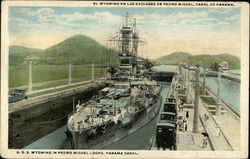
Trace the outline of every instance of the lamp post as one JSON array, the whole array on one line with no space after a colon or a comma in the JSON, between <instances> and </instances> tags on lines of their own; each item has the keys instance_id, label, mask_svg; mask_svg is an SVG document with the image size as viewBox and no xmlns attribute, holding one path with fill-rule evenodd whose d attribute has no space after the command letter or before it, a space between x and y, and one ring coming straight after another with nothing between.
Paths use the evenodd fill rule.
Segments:
<instances>
[{"instance_id":1,"label":"lamp post","mask_svg":"<svg viewBox=\"0 0 250 159\"><path fill-rule=\"evenodd\" d=\"M193 132L196 133L198 132L199 118L199 99L200 93L199 82L199 78L200 74L199 65L195 65L197 66L196 71L196 80L195 95L195 99L194 108L194 112L193 127Z\"/></svg>"},{"instance_id":2,"label":"lamp post","mask_svg":"<svg viewBox=\"0 0 250 159\"><path fill-rule=\"evenodd\" d=\"M29 67L29 81L28 92L31 92L32 90L32 60L30 60L28 61Z\"/></svg>"},{"instance_id":3,"label":"lamp post","mask_svg":"<svg viewBox=\"0 0 250 159\"><path fill-rule=\"evenodd\" d=\"M94 62L92 60L92 82L96 81L95 80L94 77L95 79L94 74Z\"/></svg>"},{"instance_id":4,"label":"lamp post","mask_svg":"<svg viewBox=\"0 0 250 159\"><path fill-rule=\"evenodd\" d=\"M206 95L206 67L207 66L203 65L203 95Z\"/></svg>"},{"instance_id":5,"label":"lamp post","mask_svg":"<svg viewBox=\"0 0 250 159\"><path fill-rule=\"evenodd\" d=\"M191 97L190 92L191 94L190 90L191 92L190 85L190 81L191 73L190 75L191 71L190 72L189 67L188 65L187 72L187 78L188 82L187 87L187 103L190 103L190 99Z\"/></svg>"},{"instance_id":6,"label":"lamp post","mask_svg":"<svg viewBox=\"0 0 250 159\"><path fill-rule=\"evenodd\" d=\"M71 84L72 82L72 65L70 61L69 66L68 79L68 84Z\"/></svg>"},{"instance_id":7,"label":"lamp post","mask_svg":"<svg viewBox=\"0 0 250 159\"><path fill-rule=\"evenodd\" d=\"M216 115L221 115L221 109L220 96L220 92L221 78L221 74L220 70L221 72L221 68L219 65L218 69L218 73L217 86L217 96L216 111Z\"/></svg>"}]
</instances>

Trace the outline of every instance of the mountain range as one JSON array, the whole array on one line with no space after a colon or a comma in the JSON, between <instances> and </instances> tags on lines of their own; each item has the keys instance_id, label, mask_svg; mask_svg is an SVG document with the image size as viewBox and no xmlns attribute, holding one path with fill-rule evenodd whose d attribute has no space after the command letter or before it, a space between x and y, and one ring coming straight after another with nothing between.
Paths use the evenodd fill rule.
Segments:
<instances>
[{"instance_id":1,"label":"mountain range","mask_svg":"<svg viewBox=\"0 0 250 159\"><path fill-rule=\"evenodd\" d=\"M93 62L97 64L106 63L115 64L119 63L117 58L118 52L114 50L109 49L101 45L93 39L89 37L82 35L75 35L53 46L43 50L39 49L29 48L21 46L9 46L9 65L16 65L24 63L29 59L33 59L37 64L67 64L71 62L75 64L91 64L93 60ZM185 52L174 52L173 54L166 55L154 60L150 60L156 65L165 64L172 65L176 65L181 62L181 63L196 64L212 64L218 61L227 61L231 69L236 69L240 68L240 60L238 57L227 54L211 55L205 54L197 55L193 55L189 53Z\"/></svg>"},{"instance_id":2,"label":"mountain range","mask_svg":"<svg viewBox=\"0 0 250 159\"><path fill-rule=\"evenodd\" d=\"M221 62L225 61L229 63L230 70L231 69L239 69L240 67L240 60L238 57L228 54L209 55L207 54L193 55L189 53L185 52L175 52L168 55L163 56L154 60L153 59L154 64L159 65L163 64L172 65L176 65L180 63L195 64L206 64L210 65L215 63L216 62Z\"/></svg>"}]
</instances>

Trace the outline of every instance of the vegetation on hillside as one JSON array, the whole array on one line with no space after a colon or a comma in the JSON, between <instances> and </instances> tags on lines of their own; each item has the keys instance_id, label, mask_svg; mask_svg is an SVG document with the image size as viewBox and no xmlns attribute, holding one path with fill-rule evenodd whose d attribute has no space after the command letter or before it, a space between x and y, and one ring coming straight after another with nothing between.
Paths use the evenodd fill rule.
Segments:
<instances>
[{"instance_id":1,"label":"vegetation on hillside","mask_svg":"<svg viewBox=\"0 0 250 159\"><path fill-rule=\"evenodd\" d=\"M108 65L113 65L118 64L117 56L118 54L116 51L106 48L101 45L94 40L86 36L80 35L76 35L61 42L49 48L44 50L28 48L20 46L9 46L9 86L10 88L22 86L28 84L28 67L27 63L28 59L33 59L32 78L33 83L52 81L56 80L67 79L68 77L69 62L73 63L72 64L72 79L80 78L84 80L87 80L91 78L91 67L85 65L92 64L92 60L96 64L95 71L95 77L104 76L106 72L106 68L98 68L97 64Z\"/></svg>"},{"instance_id":2,"label":"vegetation on hillside","mask_svg":"<svg viewBox=\"0 0 250 159\"><path fill-rule=\"evenodd\" d=\"M52 65L56 65L67 64L70 62L81 65L86 64L91 64L93 60L95 64L118 64L117 57L118 53L115 51L107 48L101 45L94 40L86 36L82 35L76 35L69 38L51 47L44 50L32 49L20 46L10 46L9 53L10 60L9 65L16 65L26 63L28 59L33 59L35 64Z\"/></svg>"},{"instance_id":3,"label":"vegetation on hillside","mask_svg":"<svg viewBox=\"0 0 250 159\"><path fill-rule=\"evenodd\" d=\"M45 50L43 56L40 57L40 63L51 64L65 64L71 62L75 64L91 64L93 60L95 64L118 62L114 60L117 58L117 54L118 53L113 50L111 51L110 49L106 48L98 43L94 40L86 36L82 35L77 35L67 39L62 42L51 47Z\"/></svg>"},{"instance_id":4,"label":"vegetation on hillside","mask_svg":"<svg viewBox=\"0 0 250 159\"><path fill-rule=\"evenodd\" d=\"M28 59L33 59L33 83L63 79L68 78L68 66L69 62L72 62L72 78L82 78L89 79L91 75L91 67L85 65L88 64L92 64L92 60L95 64L110 65L115 65L119 63L117 57L119 53L114 50L109 49L101 45L94 40L86 36L82 35L76 35L61 42L45 50L29 48L20 46L9 46L9 87L16 87L28 84L28 65L26 64ZM236 69L240 68L240 59L234 56L226 54L214 55L198 55L194 56L188 53L182 52L176 52L169 55L164 56L155 60L146 59L149 63L154 64L168 64L175 65L181 62L185 62L191 64L212 64L217 61L228 61L231 69ZM100 68L96 68L96 76L100 75L104 75L106 70Z\"/></svg>"},{"instance_id":5,"label":"vegetation on hillside","mask_svg":"<svg viewBox=\"0 0 250 159\"><path fill-rule=\"evenodd\" d=\"M188 53L184 52L174 52L174 53L167 55L161 57L155 60L154 60L156 64L162 64L175 65L177 64L181 61L183 61L188 59L192 57L192 55Z\"/></svg>"},{"instance_id":6,"label":"vegetation on hillside","mask_svg":"<svg viewBox=\"0 0 250 159\"><path fill-rule=\"evenodd\" d=\"M195 64L206 64L210 65L215 63L216 62L220 62L225 61L229 63L230 69L239 69L240 67L240 60L238 57L231 55L227 54L211 55L206 54L196 55L192 55L188 53L182 52L176 52L169 55L163 56L155 60L156 65L157 64L161 64L176 65L180 63Z\"/></svg>"},{"instance_id":7,"label":"vegetation on hillside","mask_svg":"<svg viewBox=\"0 0 250 159\"><path fill-rule=\"evenodd\" d=\"M39 49L29 48L21 46L10 46L9 49L9 65L17 65L22 64L26 62L27 62L28 58L33 58L38 57L42 55L43 50Z\"/></svg>"}]
</instances>

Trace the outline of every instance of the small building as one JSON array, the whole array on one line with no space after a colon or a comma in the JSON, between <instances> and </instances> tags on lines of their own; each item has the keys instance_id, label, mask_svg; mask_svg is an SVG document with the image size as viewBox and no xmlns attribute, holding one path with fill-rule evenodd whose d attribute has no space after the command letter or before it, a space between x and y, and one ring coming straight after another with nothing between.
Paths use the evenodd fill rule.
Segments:
<instances>
[{"instance_id":1,"label":"small building","mask_svg":"<svg viewBox=\"0 0 250 159\"><path fill-rule=\"evenodd\" d=\"M217 62L213 64L212 63L211 69L218 72L219 68L220 67L221 67L221 71L224 72L225 72L229 71L230 67L229 69L229 63L225 61L221 62Z\"/></svg>"},{"instance_id":2,"label":"small building","mask_svg":"<svg viewBox=\"0 0 250 159\"><path fill-rule=\"evenodd\" d=\"M229 63L224 61L225 62L221 62L220 64L222 68L223 71L228 71L229 69Z\"/></svg>"}]
</instances>

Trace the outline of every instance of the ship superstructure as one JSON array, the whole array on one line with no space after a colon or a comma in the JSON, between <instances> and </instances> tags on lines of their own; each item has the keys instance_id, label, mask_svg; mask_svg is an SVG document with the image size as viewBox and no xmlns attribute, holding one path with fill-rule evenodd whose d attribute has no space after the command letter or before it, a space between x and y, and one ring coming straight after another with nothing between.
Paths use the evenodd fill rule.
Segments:
<instances>
[{"instance_id":1,"label":"ship superstructure","mask_svg":"<svg viewBox=\"0 0 250 159\"><path fill-rule=\"evenodd\" d=\"M68 128L70 136L72 136L72 145L77 149L86 149L91 148L96 149L102 148L119 140L125 136L130 134L146 124L156 116L159 110L161 101L160 91L161 89L159 84L155 81L150 80L142 74L138 66L138 46L142 41L139 37L139 33L136 27L136 19L128 15L123 17L123 24L117 35L108 40L118 44L118 48L117 52L119 53L118 57L120 61L120 64L117 72L113 72L111 76L111 81L108 86L99 91L99 94L94 97L89 102L77 105L76 108L70 116L68 120Z\"/></svg>"}]
</instances>

